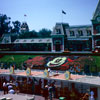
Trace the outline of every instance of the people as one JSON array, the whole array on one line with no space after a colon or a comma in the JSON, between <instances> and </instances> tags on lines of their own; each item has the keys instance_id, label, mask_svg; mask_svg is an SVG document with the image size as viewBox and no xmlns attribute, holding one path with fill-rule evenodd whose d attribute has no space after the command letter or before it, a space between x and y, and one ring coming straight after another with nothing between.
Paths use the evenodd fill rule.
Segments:
<instances>
[{"instance_id":1,"label":"people","mask_svg":"<svg viewBox=\"0 0 100 100\"><path fill-rule=\"evenodd\" d=\"M8 90L12 89L14 87L10 84L8 87Z\"/></svg>"},{"instance_id":2,"label":"people","mask_svg":"<svg viewBox=\"0 0 100 100\"><path fill-rule=\"evenodd\" d=\"M52 84L52 92L54 99L55 97L55 93L56 89L55 84L55 80Z\"/></svg>"},{"instance_id":3,"label":"people","mask_svg":"<svg viewBox=\"0 0 100 100\"><path fill-rule=\"evenodd\" d=\"M50 85L49 83L48 87L49 99L52 100L52 91L53 91L51 83Z\"/></svg>"},{"instance_id":4,"label":"people","mask_svg":"<svg viewBox=\"0 0 100 100\"><path fill-rule=\"evenodd\" d=\"M15 94L15 92L13 88L12 87L9 91L10 94Z\"/></svg>"},{"instance_id":5,"label":"people","mask_svg":"<svg viewBox=\"0 0 100 100\"><path fill-rule=\"evenodd\" d=\"M82 98L82 100L89 100L89 95L90 94L86 93L85 94Z\"/></svg>"},{"instance_id":6,"label":"people","mask_svg":"<svg viewBox=\"0 0 100 100\"><path fill-rule=\"evenodd\" d=\"M4 80L3 85L4 94L6 94L7 90L7 85L5 81Z\"/></svg>"},{"instance_id":7,"label":"people","mask_svg":"<svg viewBox=\"0 0 100 100\"><path fill-rule=\"evenodd\" d=\"M91 90L89 100L94 100L94 92L92 91Z\"/></svg>"},{"instance_id":8,"label":"people","mask_svg":"<svg viewBox=\"0 0 100 100\"><path fill-rule=\"evenodd\" d=\"M48 85L46 85L43 89L43 95L45 99L46 100L48 100Z\"/></svg>"},{"instance_id":9,"label":"people","mask_svg":"<svg viewBox=\"0 0 100 100\"><path fill-rule=\"evenodd\" d=\"M51 69L49 67L48 70L49 74L51 71Z\"/></svg>"},{"instance_id":10,"label":"people","mask_svg":"<svg viewBox=\"0 0 100 100\"><path fill-rule=\"evenodd\" d=\"M17 94L19 91L18 81L15 81L15 90Z\"/></svg>"},{"instance_id":11,"label":"people","mask_svg":"<svg viewBox=\"0 0 100 100\"><path fill-rule=\"evenodd\" d=\"M17 88L14 88L18 86L18 82L17 84L16 80L14 84L11 80L10 82L7 82L7 89L8 93L13 94L15 94L15 89Z\"/></svg>"}]
</instances>

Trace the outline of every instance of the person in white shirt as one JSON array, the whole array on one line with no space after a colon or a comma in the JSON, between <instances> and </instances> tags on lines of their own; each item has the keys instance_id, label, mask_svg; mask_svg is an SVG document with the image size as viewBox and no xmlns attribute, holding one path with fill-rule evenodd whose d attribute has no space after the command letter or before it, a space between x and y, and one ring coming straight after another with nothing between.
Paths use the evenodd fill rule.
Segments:
<instances>
[{"instance_id":1,"label":"person in white shirt","mask_svg":"<svg viewBox=\"0 0 100 100\"><path fill-rule=\"evenodd\" d=\"M6 82L3 82L3 86L4 94L6 94L7 90L7 86Z\"/></svg>"},{"instance_id":2,"label":"person in white shirt","mask_svg":"<svg viewBox=\"0 0 100 100\"><path fill-rule=\"evenodd\" d=\"M48 72L51 72L50 68L48 68Z\"/></svg>"}]
</instances>

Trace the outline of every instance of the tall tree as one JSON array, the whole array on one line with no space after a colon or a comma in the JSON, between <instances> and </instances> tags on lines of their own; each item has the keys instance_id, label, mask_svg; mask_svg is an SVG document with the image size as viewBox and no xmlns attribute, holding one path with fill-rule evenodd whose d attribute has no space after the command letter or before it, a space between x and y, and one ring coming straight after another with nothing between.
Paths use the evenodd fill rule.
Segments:
<instances>
[{"instance_id":1,"label":"tall tree","mask_svg":"<svg viewBox=\"0 0 100 100\"><path fill-rule=\"evenodd\" d=\"M8 17L6 16L8 15L3 14L5 15L1 14L0 15L0 38L4 33L8 33L11 32L10 19L12 18Z\"/></svg>"},{"instance_id":2,"label":"tall tree","mask_svg":"<svg viewBox=\"0 0 100 100\"><path fill-rule=\"evenodd\" d=\"M36 31L34 29L33 31L22 33L19 35L19 38L37 38L38 36Z\"/></svg>"},{"instance_id":3,"label":"tall tree","mask_svg":"<svg viewBox=\"0 0 100 100\"><path fill-rule=\"evenodd\" d=\"M18 35L16 34L11 34L11 42L14 42L18 37Z\"/></svg>"},{"instance_id":4,"label":"tall tree","mask_svg":"<svg viewBox=\"0 0 100 100\"><path fill-rule=\"evenodd\" d=\"M40 38L41 37L50 37L51 33L51 30L49 30L44 28L42 29L38 32Z\"/></svg>"},{"instance_id":5,"label":"tall tree","mask_svg":"<svg viewBox=\"0 0 100 100\"><path fill-rule=\"evenodd\" d=\"M12 21L14 28L12 29L12 33L20 33L20 31L21 23L18 21L14 21L13 23Z\"/></svg>"}]
</instances>

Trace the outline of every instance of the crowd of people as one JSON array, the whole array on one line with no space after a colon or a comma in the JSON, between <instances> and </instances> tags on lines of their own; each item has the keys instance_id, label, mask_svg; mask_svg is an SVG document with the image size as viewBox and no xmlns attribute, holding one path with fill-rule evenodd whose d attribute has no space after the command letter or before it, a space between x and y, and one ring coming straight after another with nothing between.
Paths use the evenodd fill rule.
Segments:
<instances>
[{"instance_id":1,"label":"crowd of people","mask_svg":"<svg viewBox=\"0 0 100 100\"><path fill-rule=\"evenodd\" d=\"M13 82L12 81L8 82L4 81L3 84L4 95L5 94L9 94L7 93L13 94L18 93L18 85L17 81Z\"/></svg>"},{"instance_id":2,"label":"crowd of people","mask_svg":"<svg viewBox=\"0 0 100 100\"><path fill-rule=\"evenodd\" d=\"M19 92L19 88L18 83L17 81L12 82L14 81L6 82L8 81L4 81L2 85L3 87L4 94L9 94L7 93L14 94ZM45 96L45 100L48 100L48 98L51 100L53 100L51 99L55 97L55 84L54 86L55 82L50 83L52 82L48 82L47 86L46 84L45 87L42 89L43 91L44 96L43 94L44 98Z\"/></svg>"},{"instance_id":3,"label":"crowd of people","mask_svg":"<svg viewBox=\"0 0 100 100\"><path fill-rule=\"evenodd\" d=\"M48 83L48 85L45 85L44 90L45 91L47 92L43 93L46 95L44 96L46 100L48 100L48 96L49 94L49 99L52 100L52 98L55 98L55 90L56 86L55 88L55 82L51 82L53 83ZM48 94L47 95L47 93L48 93Z\"/></svg>"},{"instance_id":4,"label":"crowd of people","mask_svg":"<svg viewBox=\"0 0 100 100\"><path fill-rule=\"evenodd\" d=\"M48 100L49 97L49 100L53 100L53 98L58 98L62 96L70 100L76 100L80 97L81 99L79 100L89 100L87 99L92 98L92 100L94 100L94 94L92 91L91 94L87 94L87 93L85 94L79 93L75 87L75 86L74 82L72 85L71 83L72 88L71 90L67 87L63 87L63 83L58 83L62 86L59 86L56 80L50 80L44 79L38 78L40 79L33 78L31 77L27 79L26 77L17 77L15 81L13 77L12 79L11 76L9 81L5 78L7 77L1 77L0 80L0 89L3 89L4 93L5 94L9 93L11 94L20 93L18 92L23 93L32 94L36 95L40 95L44 97L46 99L44 100ZM2 88L1 86L2 84Z\"/></svg>"}]
</instances>

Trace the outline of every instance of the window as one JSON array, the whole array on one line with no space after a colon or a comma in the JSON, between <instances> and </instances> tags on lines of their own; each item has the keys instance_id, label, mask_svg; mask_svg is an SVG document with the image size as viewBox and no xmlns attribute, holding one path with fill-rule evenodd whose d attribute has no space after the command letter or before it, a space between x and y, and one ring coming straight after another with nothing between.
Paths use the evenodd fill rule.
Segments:
<instances>
[{"instance_id":1,"label":"window","mask_svg":"<svg viewBox=\"0 0 100 100\"><path fill-rule=\"evenodd\" d=\"M97 46L100 46L100 41L99 39L96 43Z\"/></svg>"},{"instance_id":2,"label":"window","mask_svg":"<svg viewBox=\"0 0 100 100\"><path fill-rule=\"evenodd\" d=\"M60 29L56 29L56 34L61 34L61 30Z\"/></svg>"},{"instance_id":3,"label":"window","mask_svg":"<svg viewBox=\"0 0 100 100\"><path fill-rule=\"evenodd\" d=\"M40 42L42 42L41 38L39 41Z\"/></svg>"},{"instance_id":4,"label":"window","mask_svg":"<svg viewBox=\"0 0 100 100\"><path fill-rule=\"evenodd\" d=\"M75 36L74 31L70 31L70 36Z\"/></svg>"},{"instance_id":5,"label":"window","mask_svg":"<svg viewBox=\"0 0 100 100\"><path fill-rule=\"evenodd\" d=\"M23 40L23 42L26 42L26 40Z\"/></svg>"},{"instance_id":6,"label":"window","mask_svg":"<svg viewBox=\"0 0 100 100\"><path fill-rule=\"evenodd\" d=\"M34 40L31 40L31 42L34 42Z\"/></svg>"},{"instance_id":7,"label":"window","mask_svg":"<svg viewBox=\"0 0 100 100\"><path fill-rule=\"evenodd\" d=\"M47 42L51 41L49 40L48 38Z\"/></svg>"},{"instance_id":8,"label":"window","mask_svg":"<svg viewBox=\"0 0 100 100\"><path fill-rule=\"evenodd\" d=\"M91 30L87 30L87 36L91 36L92 34L91 35Z\"/></svg>"},{"instance_id":9,"label":"window","mask_svg":"<svg viewBox=\"0 0 100 100\"><path fill-rule=\"evenodd\" d=\"M83 36L83 34L82 30L79 30L78 33L79 36Z\"/></svg>"},{"instance_id":10,"label":"window","mask_svg":"<svg viewBox=\"0 0 100 100\"><path fill-rule=\"evenodd\" d=\"M97 26L96 29L99 34L100 32L100 26Z\"/></svg>"},{"instance_id":11,"label":"window","mask_svg":"<svg viewBox=\"0 0 100 100\"><path fill-rule=\"evenodd\" d=\"M16 42L19 42L19 40L16 40Z\"/></svg>"}]
</instances>

